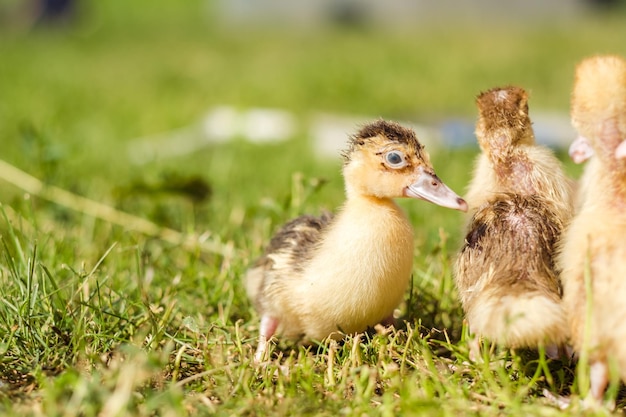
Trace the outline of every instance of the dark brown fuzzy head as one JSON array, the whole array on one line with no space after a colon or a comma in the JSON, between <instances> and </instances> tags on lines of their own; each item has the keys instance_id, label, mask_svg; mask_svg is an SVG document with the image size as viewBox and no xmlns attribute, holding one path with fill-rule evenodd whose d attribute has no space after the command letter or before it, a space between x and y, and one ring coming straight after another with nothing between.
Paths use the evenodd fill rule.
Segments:
<instances>
[{"instance_id":1,"label":"dark brown fuzzy head","mask_svg":"<svg viewBox=\"0 0 626 417\"><path fill-rule=\"evenodd\" d=\"M500 128L523 128L530 124L528 113L528 96L525 90L519 87L511 86L502 88L494 88L480 94L476 100L480 117L483 121L486 130L490 130Z\"/></svg>"},{"instance_id":2,"label":"dark brown fuzzy head","mask_svg":"<svg viewBox=\"0 0 626 417\"><path fill-rule=\"evenodd\" d=\"M496 155L506 153L508 148L520 144L534 144L534 139L531 123L528 112L528 95L523 88L512 86L501 88L494 88L480 94L476 100L479 113L479 117L476 128L476 134L479 144L484 151Z\"/></svg>"},{"instance_id":3,"label":"dark brown fuzzy head","mask_svg":"<svg viewBox=\"0 0 626 417\"><path fill-rule=\"evenodd\" d=\"M428 160L428 156L424 153L424 146L418 140L414 131L399 124L393 122L380 119L376 121L363 126L358 132L350 137L349 142L348 149L343 152L344 163L346 164L351 161L351 156L355 150L368 145L372 143L375 138L383 138L387 141L405 145L414 150L418 157L422 159Z\"/></svg>"}]
</instances>

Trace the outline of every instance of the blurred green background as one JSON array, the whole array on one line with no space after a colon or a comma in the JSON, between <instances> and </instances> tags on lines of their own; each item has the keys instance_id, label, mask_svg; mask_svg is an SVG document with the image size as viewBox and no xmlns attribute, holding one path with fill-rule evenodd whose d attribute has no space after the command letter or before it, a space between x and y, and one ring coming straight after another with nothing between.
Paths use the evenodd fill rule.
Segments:
<instances>
[{"instance_id":1,"label":"blurred green background","mask_svg":"<svg viewBox=\"0 0 626 417\"><path fill-rule=\"evenodd\" d=\"M270 230L291 215L338 206L343 198L338 159L317 157L313 120L318 113L347 118L338 126L337 149L360 121L380 117L410 122L437 129L450 125L461 143L470 144L468 149L453 148L426 134L419 136L429 144L439 176L461 194L469 179L473 155L474 97L482 90L502 84L517 84L531 91L531 114L557 114L567 123L569 94L577 61L596 52L626 54L626 9L621 1L604 6L580 1L559 1L560 8L531 2L511 10L485 0L468 4L448 1L448 8L419 3L403 10L373 8L372 2L321 2L313 12L305 7L308 3L200 1L73 1L67 14L42 14L41 2L0 2L0 118L1 158L44 181L183 231L211 230L226 241L234 239L238 247L248 245L240 233L257 217L271 217ZM207 113L220 105L241 113L255 107L285 110L294 122L286 141L261 144L252 143L236 128L227 141L208 141L203 126ZM410 213L419 224L431 216L441 216L441 224L454 232L461 220L426 204L410 204ZM192 142L192 150L176 156L167 149L157 157L136 164L134 144L140 143L155 151L165 142L172 150ZM293 173L303 173L303 187L313 194L306 204L285 211L293 196ZM21 190L0 181L0 199L16 208L26 207ZM70 210L46 205L62 218L73 215ZM331 181L317 192L318 179ZM423 232L431 236L438 232L427 228ZM571 173L579 172L568 163Z\"/></svg>"},{"instance_id":2,"label":"blurred green background","mask_svg":"<svg viewBox=\"0 0 626 417\"><path fill-rule=\"evenodd\" d=\"M499 85L518 84L531 92L531 115L556 115L558 127L568 126L568 102L575 64L586 56L598 53L626 54L626 9L623 2L512 2L505 7L487 0L466 3L449 0L436 8L426 2L389 2L387 9L376 2L321 2L315 7L306 2L184 1L73 1L65 14L43 13L42 2L1 1L0 6L0 157L50 183L184 231L208 228L227 240L257 213L283 222L285 215L321 206L334 209L343 199L338 159L318 157L314 122L319 114L342 118L331 139L337 149L360 121L383 116L430 128L419 136L429 144L439 175L461 194L469 179L473 154L474 97L482 90ZM220 141L212 140L205 128L208 113L219 107L242 113L256 107L285 111L291 123L282 140L263 144L251 143L232 119ZM333 183L314 193L309 205L285 214L281 209L292 194L293 174L300 171L314 192L319 178ZM0 185L1 200L18 208L24 204L21 191L3 181ZM455 136L448 142L441 142L442 126ZM135 160L141 152L158 152L157 157ZM565 143L570 132L553 134ZM425 216L434 208L419 205ZM579 171L565 160L574 176Z\"/></svg>"}]
</instances>

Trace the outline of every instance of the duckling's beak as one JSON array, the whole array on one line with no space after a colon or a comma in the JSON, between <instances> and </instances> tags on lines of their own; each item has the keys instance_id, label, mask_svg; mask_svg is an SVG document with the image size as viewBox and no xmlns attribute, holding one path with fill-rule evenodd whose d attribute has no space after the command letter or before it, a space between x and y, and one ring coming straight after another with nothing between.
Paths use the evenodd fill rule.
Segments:
<instances>
[{"instance_id":1,"label":"duckling's beak","mask_svg":"<svg viewBox=\"0 0 626 417\"><path fill-rule=\"evenodd\" d=\"M578 136L570 146L568 152L570 157L574 163L579 164L585 161L595 154L588 139L582 136Z\"/></svg>"},{"instance_id":2,"label":"duckling's beak","mask_svg":"<svg viewBox=\"0 0 626 417\"><path fill-rule=\"evenodd\" d=\"M618 145L615 151L615 157L618 159L625 159L626 157L626 139L625 139Z\"/></svg>"},{"instance_id":3,"label":"duckling's beak","mask_svg":"<svg viewBox=\"0 0 626 417\"><path fill-rule=\"evenodd\" d=\"M404 193L406 197L422 199L441 206L466 212L469 209L467 203L440 180L436 175L425 172L420 166L417 181L405 188Z\"/></svg>"}]
</instances>

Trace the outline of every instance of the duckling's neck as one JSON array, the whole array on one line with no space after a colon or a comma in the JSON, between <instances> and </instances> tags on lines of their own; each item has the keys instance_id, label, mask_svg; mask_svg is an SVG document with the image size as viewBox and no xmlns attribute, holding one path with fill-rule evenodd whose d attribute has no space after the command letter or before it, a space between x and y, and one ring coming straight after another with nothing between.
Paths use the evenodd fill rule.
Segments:
<instances>
[{"instance_id":1,"label":"duckling's neck","mask_svg":"<svg viewBox=\"0 0 626 417\"><path fill-rule=\"evenodd\" d=\"M586 176L595 179L593 184L587 184L588 194L587 200L592 204L599 204L605 206L611 207L621 213L626 212L626 167L624 161L618 161L613 158L604 158L596 157L587 163L586 172Z\"/></svg>"},{"instance_id":2,"label":"duckling's neck","mask_svg":"<svg viewBox=\"0 0 626 417\"><path fill-rule=\"evenodd\" d=\"M498 182L504 189L513 188L517 193L532 194L536 192L536 188L532 181L532 172L534 169L534 165L524 150L520 148L515 148L514 150L510 150L503 153L489 154L489 159Z\"/></svg>"},{"instance_id":3,"label":"duckling's neck","mask_svg":"<svg viewBox=\"0 0 626 417\"><path fill-rule=\"evenodd\" d=\"M597 177L606 180L609 192L606 197L610 198L614 206L622 210L626 207L626 161L620 158L616 158L615 151L624 139L624 133L625 127L620 127L620 117L615 117L605 120L597 126L597 133L591 132L595 140L593 140L595 151L599 160L599 165L595 168L605 171Z\"/></svg>"},{"instance_id":4,"label":"duckling's neck","mask_svg":"<svg viewBox=\"0 0 626 417\"><path fill-rule=\"evenodd\" d=\"M396 279L399 270L407 271L412 263L413 241L413 229L407 217L393 199L361 194L354 194L347 199L337 217L334 231L343 230L347 236L334 241L344 240L342 245L350 241L349 245L358 250L353 253L355 260L360 259L364 256L376 260L376 268L367 267L374 280L391 278ZM408 272L399 273L403 280L408 276ZM378 272L372 272L379 268Z\"/></svg>"},{"instance_id":5,"label":"duckling's neck","mask_svg":"<svg viewBox=\"0 0 626 417\"><path fill-rule=\"evenodd\" d=\"M369 204L379 206L398 207L396 203L392 199L384 197L380 197L372 195L355 192L350 192L349 189L346 193L346 200L344 205L357 204Z\"/></svg>"}]
</instances>

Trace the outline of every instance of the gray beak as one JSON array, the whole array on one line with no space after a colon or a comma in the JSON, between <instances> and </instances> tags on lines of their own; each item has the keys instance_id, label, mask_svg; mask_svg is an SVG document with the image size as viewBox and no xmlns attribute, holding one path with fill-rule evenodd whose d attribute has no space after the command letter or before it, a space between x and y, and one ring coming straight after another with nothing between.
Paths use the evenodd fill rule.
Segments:
<instances>
[{"instance_id":1,"label":"gray beak","mask_svg":"<svg viewBox=\"0 0 626 417\"><path fill-rule=\"evenodd\" d=\"M615 151L615 157L618 159L622 159L626 158L626 140L623 140L618 146Z\"/></svg>"},{"instance_id":2,"label":"gray beak","mask_svg":"<svg viewBox=\"0 0 626 417\"><path fill-rule=\"evenodd\" d=\"M580 164L590 158L594 153L593 149L588 139L582 136L578 136L572 143L569 148L569 156L576 164Z\"/></svg>"},{"instance_id":3,"label":"gray beak","mask_svg":"<svg viewBox=\"0 0 626 417\"><path fill-rule=\"evenodd\" d=\"M407 197L425 200L443 207L459 210L465 212L469 209L466 202L441 181L437 176L426 172L420 167L420 172L416 182L405 188L404 195Z\"/></svg>"}]
</instances>

